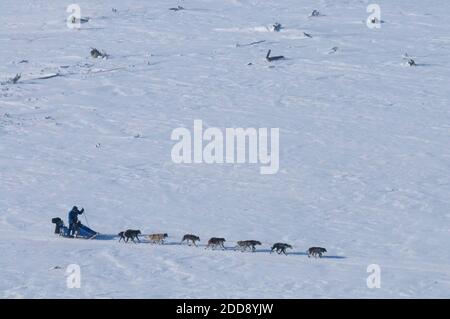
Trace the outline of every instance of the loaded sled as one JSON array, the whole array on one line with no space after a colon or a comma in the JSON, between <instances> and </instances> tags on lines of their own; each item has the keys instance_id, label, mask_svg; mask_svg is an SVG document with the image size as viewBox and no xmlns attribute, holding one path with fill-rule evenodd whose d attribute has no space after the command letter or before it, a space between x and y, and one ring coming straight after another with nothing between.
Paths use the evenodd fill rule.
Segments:
<instances>
[{"instance_id":1,"label":"loaded sled","mask_svg":"<svg viewBox=\"0 0 450 319\"><path fill-rule=\"evenodd\" d=\"M94 239L99 233L82 224L82 223L78 221L75 228L75 236L70 236L69 229L70 228L66 226L65 227L64 222L61 218L57 217L52 219L52 223L55 224L55 229L54 233L60 235L58 236L73 238L77 238Z\"/></svg>"}]
</instances>

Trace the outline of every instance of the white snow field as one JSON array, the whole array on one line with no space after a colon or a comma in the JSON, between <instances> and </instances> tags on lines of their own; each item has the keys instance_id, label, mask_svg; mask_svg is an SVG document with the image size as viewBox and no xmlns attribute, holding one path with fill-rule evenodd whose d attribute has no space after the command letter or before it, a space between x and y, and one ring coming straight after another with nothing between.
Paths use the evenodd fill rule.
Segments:
<instances>
[{"instance_id":1,"label":"white snow field","mask_svg":"<svg viewBox=\"0 0 450 319\"><path fill-rule=\"evenodd\" d=\"M90 20L78 30L66 26L68 1L1 0L0 13L0 297L5 298L450 298L450 5L447 1L373 0L268 1L264 0L153 0L73 0ZM191 129L196 118L206 127L280 128L280 168L277 174L260 175L259 164L175 164L171 158L171 132L179 126ZM74 204L87 210L81 221L104 235L95 240L57 238L51 218L60 216L67 224L67 214ZM129 228L139 229L144 233L168 232L167 245L120 243L112 235ZM366 24L368 4L379 3L383 22L380 29L370 29ZM78 263L81 271L81 288L68 288L66 267ZM262 241L256 253L232 251L236 240L254 239ZM367 288L368 265L380 265L380 288ZM209 237L226 237L226 251L203 249ZM268 253L275 241L294 245L288 256ZM178 244L185 233L199 234L201 240L199 248ZM325 247L328 251L322 259L308 258L305 252L311 246ZM89 55L92 47L109 53L108 59L94 59ZM264 59L268 50L287 59L270 63ZM402 57L407 52L418 65L410 68ZM284 27L277 33L270 28L276 21ZM18 73L22 76L15 84L7 81ZM322 16L308 17L315 8ZM179 5L186 10L168 10Z\"/></svg>"}]
</instances>

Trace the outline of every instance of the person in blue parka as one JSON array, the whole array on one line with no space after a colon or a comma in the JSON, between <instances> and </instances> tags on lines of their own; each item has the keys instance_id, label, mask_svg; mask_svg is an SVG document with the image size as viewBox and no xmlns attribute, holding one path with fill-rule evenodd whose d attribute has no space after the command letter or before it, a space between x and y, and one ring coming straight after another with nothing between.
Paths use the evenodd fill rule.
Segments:
<instances>
[{"instance_id":1,"label":"person in blue parka","mask_svg":"<svg viewBox=\"0 0 450 319\"><path fill-rule=\"evenodd\" d=\"M68 215L69 227L69 236L73 236L77 228L78 220L78 215L79 215L83 214L84 210L84 208L83 207L80 211L77 206L74 206Z\"/></svg>"}]
</instances>

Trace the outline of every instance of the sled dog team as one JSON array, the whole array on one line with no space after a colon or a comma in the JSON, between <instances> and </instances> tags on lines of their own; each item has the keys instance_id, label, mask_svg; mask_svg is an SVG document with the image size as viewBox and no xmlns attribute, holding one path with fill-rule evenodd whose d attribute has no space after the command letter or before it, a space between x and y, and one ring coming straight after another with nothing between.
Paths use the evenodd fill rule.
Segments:
<instances>
[{"instance_id":1,"label":"sled dog team","mask_svg":"<svg viewBox=\"0 0 450 319\"><path fill-rule=\"evenodd\" d=\"M135 239L140 243L139 235L141 235L141 231L129 229L119 233L119 242L122 241L127 242L130 240L135 243ZM254 252L257 245L262 245L261 241L253 240L246 240L242 241L238 241L236 246L234 248L235 250L239 249L242 253L248 249ZM209 239L205 249L209 248L213 249L217 248L226 249L224 245L226 239L222 238L213 237ZM164 240L168 237L168 233L161 233L157 234L151 234L145 237L153 244L164 244ZM286 243L275 243L271 248L271 253L274 252L287 255L286 249L292 249L292 246ZM185 234L180 243L182 245L185 241L190 247L192 243L195 247L198 247L196 243L201 240L198 236L191 234ZM307 251L309 257L321 258L322 256L327 250L321 247L310 247Z\"/></svg>"}]
</instances>

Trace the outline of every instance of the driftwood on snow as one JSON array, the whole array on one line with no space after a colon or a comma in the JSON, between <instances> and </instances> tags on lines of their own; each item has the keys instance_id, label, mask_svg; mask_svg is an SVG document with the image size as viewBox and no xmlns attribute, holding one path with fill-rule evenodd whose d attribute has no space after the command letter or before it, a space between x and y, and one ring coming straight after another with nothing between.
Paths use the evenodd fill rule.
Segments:
<instances>
[{"instance_id":1,"label":"driftwood on snow","mask_svg":"<svg viewBox=\"0 0 450 319\"><path fill-rule=\"evenodd\" d=\"M108 56L109 55L105 52L101 52L97 49L95 48L91 48L91 49L90 53L93 58L107 58Z\"/></svg>"},{"instance_id":2,"label":"driftwood on snow","mask_svg":"<svg viewBox=\"0 0 450 319\"><path fill-rule=\"evenodd\" d=\"M257 41L245 44L236 44L236 47L241 47L250 46L258 44L265 42L265 40L259 40L261 41Z\"/></svg>"},{"instance_id":3,"label":"driftwood on snow","mask_svg":"<svg viewBox=\"0 0 450 319\"><path fill-rule=\"evenodd\" d=\"M275 60L280 60L284 59L284 56L272 56L272 57L270 56L271 50L268 50L266 57L266 59L268 62L277 61Z\"/></svg>"},{"instance_id":4,"label":"driftwood on snow","mask_svg":"<svg viewBox=\"0 0 450 319\"><path fill-rule=\"evenodd\" d=\"M178 7L169 8L169 10L174 11L186 10L185 9L185 8L181 6L176 6Z\"/></svg>"}]
</instances>

